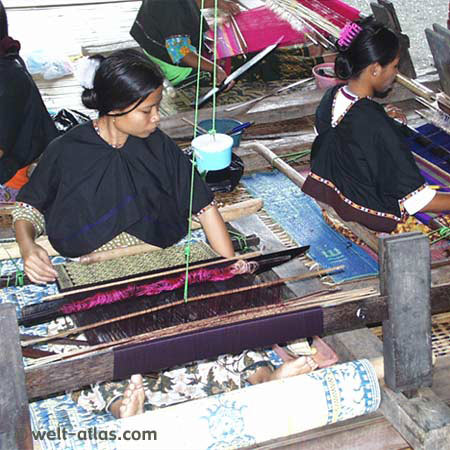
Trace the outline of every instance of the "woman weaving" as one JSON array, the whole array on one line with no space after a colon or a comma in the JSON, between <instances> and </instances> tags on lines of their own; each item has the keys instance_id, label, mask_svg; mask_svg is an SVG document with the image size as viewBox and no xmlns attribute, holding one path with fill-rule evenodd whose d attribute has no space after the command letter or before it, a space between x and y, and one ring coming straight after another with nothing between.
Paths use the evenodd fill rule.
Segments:
<instances>
[{"instance_id":1,"label":"woman weaving","mask_svg":"<svg viewBox=\"0 0 450 450\"><path fill-rule=\"evenodd\" d=\"M340 79L349 81L346 85L335 87L326 92L316 112L316 127L318 134L312 148L311 161L311 171L303 187L305 193L333 207L342 219L360 223L375 231L390 232L409 215L422 211L435 212L450 210L450 195L433 191L425 182L405 141L401 125L392 118L405 118L397 108L384 108L371 98L389 92L398 72L399 52L399 40L395 34L369 17L357 23L350 24L344 29L338 42L339 53L335 63L335 72Z\"/></svg>"},{"instance_id":2,"label":"woman weaving","mask_svg":"<svg viewBox=\"0 0 450 450\"><path fill-rule=\"evenodd\" d=\"M51 244L64 256L79 256L97 249L145 242L164 248L175 243L186 234L188 221L191 163L171 139L158 129L163 77L155 65L138 51L117 51L107 58L94 57L97 67L94 74L86 79L82 100L86 106L99 111L99 119L78 126L52 142L45 152L30 181L19 194L14 216L17 239L24 262L25 273L34 283L52 282L56 275L46 251L33 241L46 228ZM193 213L197 215L214 250L224 257L232 257L234 252L226 227L213 201L213 195L196 172L194 180ZM249 351L244 355L228 356L234 366L244 365L238 376L245 372L245 377L254 383L297 374L314 369L317 365L312 358L305 357L292 360L273 372L269 370L266 356L253 352L251 358L253 369L248 371ZM105 397L104 403L115 416L122 417L133 415L143 411L145 400L142 375L134 375L129 383L109 383L109 388L99 386ZM206 367L220 369L214 362L208 362ZM205 395L200 386L197 395Z\"/></svg>"},{"instance_id":3,"label":"woman weaving","mask_svg":"<svg viewBox=\"0 0 450 450\"><path fill-rule=\"evenodd\" d=\"M87 80L82 99L86 107L98 110L100 118L79 126L52 142L46 150L28 185L20 192L14 216L16 233L24 263L25 272L32 281L38 283L54 281L56 275L45 250L34 242L34 238L44 231L44 225L51 243L63 256L76 257L96 250L145 242L165 248L179 241L187 233L190 199L191 163L171 139L158 129L163 78L156 66L137 51L119 51L105 59L98 57L89 60L98 67L92 80ZM223 221L213 201L213 194L195 172L192 211L197 215L214 250L224 257L235 255Z\"/></svg>"},{"instance_id":4,"label":"woman weaving","mask_svg":"<svg viewBox=\"0 0 450 450\"><path fill-rule=\"evenodd\" d=\"M144 50L148 57L159 66L168 80L175 85L180 84L194 74L197 69L199 60L201 64L201 70L212 73L214 69L214 63L199 55L200 39L199 35L201 19L200 9L201 5L201 0L148 0L144 0L130 32L133 37ZM240 10L239 6L233 0L218 0L217 5L225 14L237 14ZM224 81L227 75L221 66L217 66L217 80L219 84ZM214 7L214 0L204 0L204 8ZM202 30L207 31L208 27L204 21Z\"/></svg>"},{"instance_id":5,"label":"woman weaving","mask_svg":"<svg viewBox=\"0 0 450 450\"><path fill-rule=\"evenodd\" d=\"M175 86L182 86L195 79L196 71L200 57L201 71L212 75L215 66L212 61L198 54L203 39L200 35L201 16L200 11L202 0L169 0L144 0L132 27L130 33L151 60L159 65L167 79ZM325 61L334 61L334 54L321 56L323 49L319 46L301 46L297 48L276 49L240 78L246 81L292 79L311 77L311 71L314 66ZM237 15L240 11L238 4L232 0L217 0L217 6L224 13L228 15ZM239 55L231 59L231 66L229 70L233 71L245 63L243 56ZM221 66L217 64L217 81L220 85L228 75ZM203 4L204 8L214 8L215 0L204 0ZM204 32L208 31L208 26L204 21L202 28ZM233 86L232 82L227 90Z\"/></svg>"}]
</instances>

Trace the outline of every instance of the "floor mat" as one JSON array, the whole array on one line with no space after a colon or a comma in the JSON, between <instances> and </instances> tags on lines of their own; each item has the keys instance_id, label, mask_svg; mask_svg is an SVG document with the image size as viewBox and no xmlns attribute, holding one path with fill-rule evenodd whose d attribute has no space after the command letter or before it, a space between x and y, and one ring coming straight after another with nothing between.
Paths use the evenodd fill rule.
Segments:
<instances>
[{"instance_id":1,"label":"floor mat","mask_svg":"<svg viewBox=\"0 0 450 450\"><path fill-rule=\"evenodd\" d=\"M345 271L332 275L334 282L341 282L378 274L378 264L371 256L355 244L342 236L327 225L324 220L320 208L312 198L304 194L299 187L278 171L269 173L259 174L244 177L242 183L254 196L263 198L265 205L264 209L270 214L275 221L279 223L298 245L311 245L309 256L324 268L329 268L340 265L345 265Z\"/></svg>"}]
</instances>

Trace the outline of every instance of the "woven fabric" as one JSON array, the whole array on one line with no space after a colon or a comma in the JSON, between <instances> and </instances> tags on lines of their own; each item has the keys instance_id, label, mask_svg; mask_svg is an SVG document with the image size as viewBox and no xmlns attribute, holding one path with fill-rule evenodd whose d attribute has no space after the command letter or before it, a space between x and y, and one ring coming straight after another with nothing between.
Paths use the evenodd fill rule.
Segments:
<instances>
[{"instance_id":1,"label":"woven fabric","mask_svg":"<svg viewBox=\"0 0 450 450\"><path fill-rule=\"evenodd\" d=\"M173 246L168 248L147 253L130 256L126 256L111 260L86 265L74 262L68 263L54 267L58 273L58 282L61 289L65 289L103 282L129 276L134 276L156 270L182 265L185 263L185 246ZM191 263L216 257L218 256L208 245L202 242L191 244Z\"/></svg>"}]
</instances>

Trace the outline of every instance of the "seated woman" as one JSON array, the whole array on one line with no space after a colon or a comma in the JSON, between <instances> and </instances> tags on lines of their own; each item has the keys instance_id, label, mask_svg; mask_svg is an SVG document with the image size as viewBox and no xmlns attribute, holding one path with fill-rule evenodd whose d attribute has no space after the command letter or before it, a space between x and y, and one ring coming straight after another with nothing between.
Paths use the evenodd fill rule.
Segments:
<instances>
[{"instance_id":1,"label":"seated woman","mask_svg":"<svg viewBox=\"0 0 450 450\"><path fill-rule=\"evenodd\" d=\"M144 50L149 58L159 65L167 79L175 86L184 84L195 79L199 57L198 50L200 46L200 14L201 0L170 0L171 8L167 8L167 0L144 0L130 32L132 36ZM334 61L334 55L320 56L322 47L316 48L304 46L297 48L277 49L266 57L244 75L245 80L250 81L263 80L268 81L283 79L293 79L311 76L311 69L315 65L325 61ZM226 14L233 15L240 13L239 5L232 0L218 0L218 8ZM214 67L213 63L208 59L201 57L201 70L212 74ZM217 80L219 85L224 81L227 75L222 67L217 65ZM242 65L245 61L241 55L232 58L232 70ZM214 0L204 0L204 8L213 8L215 4ZM207 32L208 26L204 21L202 30Z\"/></svg>"},{"instance_id":2,"label":"seated woman","mask_svg":"<svg viewBox=\"0 0 450 450\"><path fill-rule=\"evenodd\" d=\"M65 256L74 257L89 253L112 241L117 244L146 242L159 247L167 247L177 242L187 233L188 225L191 163L171 139L158 129L163 78L156 66L138 51L119 51L105 59L99 57L94 59L98 66L94 79L83 92L82 100L86 107L98 110L99 118L76 127L49 145L29 182L18 195L18 206L14 214L17 238L24 261L24 269L32 281L37 283L53 281L56 276L46 253L33 239L46 228L49 240L55 249ZM192 210L198 217L214 250L223 256L232 256L234 251L223 221L213 201L213 194L195 171Z\"/></svg>"},{"instance_id":3,"label":"seated woman","mask_svg":"<svg viewBox=\"0 0 450 450\"><path fill-rule=\"evenodd\" d=\"M303 186L303 191L318 200L332 206L343 220L357 222L375 231L390 232L409 215L422 211L437 212L450 210L450 195L437 192L428 187L416 164L405 140L401 125L388 115L399 117L398 109L385 109L372 98L378 95L386 94L394 82L398 72L399 52L399 41L395 34L369 17L357 23L349 25L341 34L338 45L339 51L335 64L335 72L340 79L349 81L346 85L334 87L326 92L316 112L316 127L318 134L313 144L311 156L311 171Z\"/></svg>"},{"instance_id":4,"label":"seated woman","mask_svg":"<svg viewBox=\"0 0 450 450\"><path fill-rule=\"evenodd\" d=\"M190 161L170 138L158 129L163 78L157 67L137 50L117 51L107 58L94 57L93 61L98 67L92 71L93 79L85 80L82 100L86 107L98 110L98 119L75 127L49 145L27 185L19 193L17 207L14 212L16 236L24 262L25 273L34 283L52 282L56 275L46 251L33 240L46 229L50 242L64 256L79 256L107 246L120 246L145 242L160 247L167 247L174 244L186 234L188 227L192 166ZM235 256L232 244L224 223L213 201L213 194L195 170L193 184L192 212L197 216L213 249L225 258ZM142 408L141 376L136 374L125 393L125 399L119 398L110 409L119 416L137 414ZM255 371L255 380L260 381L304 369L305 361L294 360L280 372Z\"/></svg>"},{"instance_id":5,"label":"seated woman","mask_svg":"<svg viewBox=\"0 0 450 450\"><path fill-rule=\"evenodd\" d=\"M169 8L166 0L144 0L130 32L132 36L140 45L151 60L159 65L165 76L172 84L179 85L197 71L199 57L201 61L201 71L212 73L215 65L209 60L199 56L200 39L199 34L201 17L200 12L201 0L172 0ZM240 11L239 6L233 0L218 0L218 7L226 13L235 14ZM227 75L221 67L217 65L217 79L219 84L224 81ZM214 7L214 0L204 0L205 8ZM202 30L207 31L208 27L205 21Z\"/></svg>"},{"instance_id":6,"label":"seated woman","mask_svg":"<svg viewBox=\"0 0 450 450\"><path fill-rule=\"evenodd\" d=\"M14 201L19 189L28 181L27 169L29 165L39 157L51 140L57 136L57 131L44 105L38 90L19 55L20 43L8 36L8 23L5 8L0 0L0 186L0 201Z\"/></svg>"}]
</instances>

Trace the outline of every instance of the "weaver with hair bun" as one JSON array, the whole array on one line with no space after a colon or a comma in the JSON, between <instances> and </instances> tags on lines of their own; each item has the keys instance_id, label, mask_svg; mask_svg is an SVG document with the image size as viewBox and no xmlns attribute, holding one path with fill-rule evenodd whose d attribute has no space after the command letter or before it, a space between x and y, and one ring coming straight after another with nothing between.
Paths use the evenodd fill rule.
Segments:
<instances>
[{"instance_id":1,"label":"weaver with hair bun","mask_svg":"<svg viewBox=\"0 0 450 450\"><path fill-rule=\"evenodd\" d=\"M450 195L433 191L426 183L417 166L406 142L401 123L397 122L394 117L405 124L406 118L400 110L391 106L385 108L373 100L373 97L384 95L390 90L398 73L399 53L399 40L395 34L369 17L360 21L349 24L342 30L338 43L339 53L335 62L335 74L346 84L332 88L326 92L316 112L316 127L318 134L313 144L311 156L311 171L304 184L303 191L316 199L333 207L343 220L357 222L375 231L391 232L409 216L421 211L436 212L450 210Z\"/></svg>"},{"instance_id":2,"label":"weaver with hair bun","mask_svg":"<svg viewBox=\"0 0 450 450\"><path fill-rule=\"evenodd\" d=\"M192 171L191 162L171 139L158 128L160 119L159 108L162 96L163 78L158 68L141 53L134 50L118 51L107 57L93 57L81 68L82 100L85 106L98 111L98 118L75 127L49 145L29 182L19 193L14 214L16 236L24 262L24 270L31 281L38 283L54 281L56 274L46 251L33 240L46 229L51 245L63 256L76 257L96 251L145 243L164 248L174 244L186 235L188 228ZM235 253L224 223L213 201L213 193L194 170L193 185L192 213L198 216L213 249L222 256L230 258Z\"/></svg>"}]
</instances>

